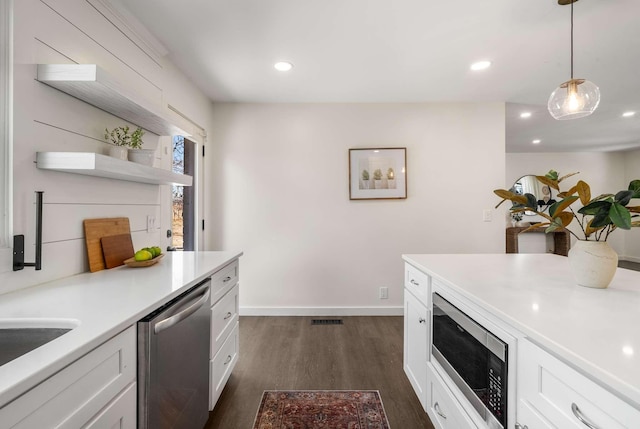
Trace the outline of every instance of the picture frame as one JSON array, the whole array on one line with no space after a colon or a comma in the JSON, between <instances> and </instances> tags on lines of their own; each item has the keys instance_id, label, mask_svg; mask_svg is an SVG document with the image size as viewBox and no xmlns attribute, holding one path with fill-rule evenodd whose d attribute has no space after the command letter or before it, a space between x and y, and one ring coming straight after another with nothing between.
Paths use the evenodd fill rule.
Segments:
<instances>
[{"instance_id":1,"label":"picture frame","mask_svg":"<svg viewBox=\"0 0 640 429\"><path fill-rule=\"evenodd\" d=\"M398 148L357 148L349 149L349 200L397 199L407 199L406 158L406 148L400 147Z\"/></svg>"}]
</instances>

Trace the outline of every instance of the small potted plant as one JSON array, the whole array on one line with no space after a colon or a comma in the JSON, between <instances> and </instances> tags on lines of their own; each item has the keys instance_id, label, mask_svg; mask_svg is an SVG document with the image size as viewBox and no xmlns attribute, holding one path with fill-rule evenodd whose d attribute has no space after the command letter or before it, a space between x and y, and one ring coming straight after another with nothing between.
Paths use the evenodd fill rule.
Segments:
<instances>
[{"instance_id":1,"label":"small potted plant","mask_svg":"<svg viewBox=\"0 0 640 429\"><path fill-rule=\"evenodd\" d=\"M374 182L374 188L377 189L382 189L382 173L381 169L376 169L373 174Z\"/></svg>"},{"instance_id":2,"label":"small potted plant","mask_svg":"<svg viewBox=\"0 0 640 429\"><path fill-rule=\"evenodd\" d=\"M112 145L109 149L108 154L113 157L123 160L127 160L128 148L131 141L131 137L128 126L124 126L122 127L117 127L110 131L105 128L104 139Z\"/></svg>"},{"instance_id":3,"label":"small potted plant","mask_svg":"<svg viewBox=\"0 0 640 429\"><path fill-rule=\"evenodd\" d=\"M617 229L629 230L633 227L640 227L640 205L630 205L634 199L640 199L640 179L632 180L626 190L622 190L614 194L607 193L592 198L590 186L580 179L576 185L564 192L560 191L560 182L578 173L574 173L561 177L555 170L551 170L544 176L536 176L538 181L557 191L557 195L560 200L550 205L547 213L539 211L536 197L528 192L523 195L499 188L493 192L503 199L496 207L508 200L514 203L510 210L516 214L531 210L548 221L529 228L546 227L545 232L552 232L559 229L568 231L577 241L569 252L569 261L575 278L579 285L598 288L606 288L613 278L617 267L618 255L607 243L608 236ZM579 200L583 206L576 210L571 206ZM569 227L575 220L578 225L573 231Z\"/></svg>"},{"instance_id":4,"label":"small potted plant","mask_svg":"<svg viewBox=\"0 0 640 429\"><path fill-rule=\"evenodd\" d=\"M130 143L129 144L128 157L129 161L130 161L149 166L153 166L153 159L155 150L151 149L143 149L143 145L142 136L144 135L145 131L138 127L131 135Z\"/></svg>"},{"instance_id":5,"label":"small potted plant","mask_svg":"<svg viewBox=\"0 0 640 429\"><path fill-rule=\"evenodd\" d=\"M366 170L366 169L362 171L361 176L362 178L361 185L360 189L369 189L369 184L370 176L368 170Z\"/></svg>"},{"instance_id":6,"label":"small potted plant","mask_svg":"<svg viewBox=\"0 0 640 429\"><path fill-rule=\"evenodd\" d=\"M394 169L390 167L387 172L387 179L388 189L395 189L395 176Z\"/></svg>"}]
</instances>

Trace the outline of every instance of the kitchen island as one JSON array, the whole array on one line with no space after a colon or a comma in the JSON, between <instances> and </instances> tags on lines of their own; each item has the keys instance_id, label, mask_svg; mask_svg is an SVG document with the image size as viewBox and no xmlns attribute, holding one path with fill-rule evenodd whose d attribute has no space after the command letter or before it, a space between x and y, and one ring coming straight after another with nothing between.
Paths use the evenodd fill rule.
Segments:
<instances>
[{"instance_id":1,"label":"kitchen island","mask_svg":"<svg viewBox=\"0 0 640 429\"><path fill-rule=\"evenodd\" d=\"M226 277L219 279L231 288L237 281L237 260L243 252L169 252L158 264L144 268L130 268L125 266L93 273L86 273L17 291L0 296L0 323L9 323L47 320L54 324L65 323L75 328L50 342L26 354L0 366L0 415L7 404L55 374L67 369L68 366L131 327L140 319L205 279L217 273L224 273ZM236 260L233 281L228 281L233 275L227 275L228 267ZM212 304L221 297L212 289Z\"/></svg>"},{"instance_id":2,"label":"kitchen island","mask_svg":"<svg viewBox=\"0 0 640 429\"><path fill-rule=\"evenodd\" d=\"M431 293L441 294L464 312L506 334L510 340L508 428L517 423L530 429L538 427L585 427L574 414L587 415L595 422L606 422L595 427L634 427L627 422L640 420L640 273L619 268L609 289L592 289L576 285L571 274L567 258L548 254L514 254L434 255L405 255L405 295L423 305L425 314L432 312ZM425 408L429 411L429 380L420 380L421 369L408 368L405 362L405 369L419 395L424 394ZM447 386L449 390L474 423L471 427L485 427L452 386ZM431 332L427 330L428 343L426 348L427 374L441 373L431 354ZM588 402L595 402L597 409L589 410ZM432 412L432 420L438 420L438 413ZM444 384L451 384L444 376Z\"/></svg>"}]
</instances>

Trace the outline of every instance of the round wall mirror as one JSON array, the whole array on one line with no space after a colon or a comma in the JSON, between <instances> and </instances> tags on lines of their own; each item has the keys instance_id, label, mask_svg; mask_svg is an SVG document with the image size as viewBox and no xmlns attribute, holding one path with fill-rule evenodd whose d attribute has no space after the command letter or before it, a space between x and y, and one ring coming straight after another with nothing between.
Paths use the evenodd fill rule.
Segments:
<instances>
[{"instance_id":1,"label":"round wall mirror","mask_svg":"<svg viewBox=\"0 0 640 429\"><path fill-rule=\"evenodd\" d=\"M537 211L544 212L552 204L556 202L552 196L552 189L548 186L537 180L536 175L524 175L515 182L510 190L515 193L521 195L528 193L534 195L538 204ZM525 211L524 214L531 216L536 214L531 211Z\"/></svg>"}]
</instances>

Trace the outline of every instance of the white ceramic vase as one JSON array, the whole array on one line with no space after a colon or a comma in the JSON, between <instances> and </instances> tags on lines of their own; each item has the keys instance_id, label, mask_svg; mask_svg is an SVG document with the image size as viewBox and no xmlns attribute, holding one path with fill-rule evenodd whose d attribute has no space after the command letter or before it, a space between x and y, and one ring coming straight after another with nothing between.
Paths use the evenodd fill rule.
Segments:
<instances>
[{"instance_id":1,"label":"white ceramic vase","mask_svg":"<svg viewBox=\"0 0 640 429\"><path fill-rule=\"evenodd\" d=\"M607 288L611 282L616 272L618 261L618 255L609 245L606 241L592 241L578 240L571 248L568 255L569 261L574 277L579 285L594 288Z\"/></svg>"},{"instance_id":2,"label":"white ceramic vase","mask_svg":"<svg viewBox=\"0 0 640 429\"><path fill-rule=\"evenodd\" d=\"M128 151L127 147L111 145L109 148L108 152L109 156L122 160L127 160L128 158Z\"/></svg>"},{"instance_id":3,"label":"white ceramic vase","mask_svg":"<svg viewBox=\"0 0 640 429\"><path fill-rule=\"evenodd\" d=\"M153 162L154 158L155 150L151 149L128 149L128 160L137 163L148 166L153 166Z\"/></svg>"}]
</instances>

